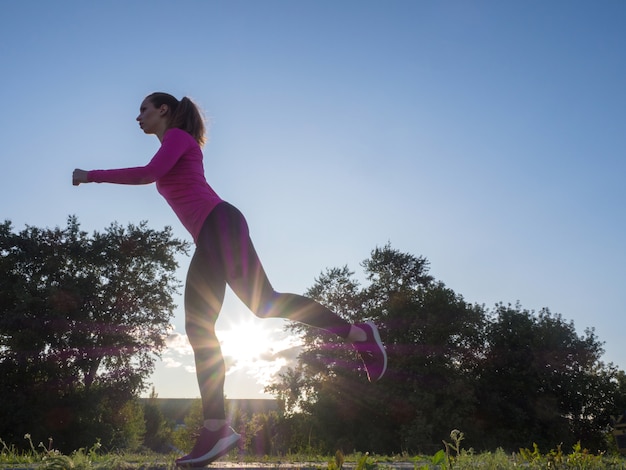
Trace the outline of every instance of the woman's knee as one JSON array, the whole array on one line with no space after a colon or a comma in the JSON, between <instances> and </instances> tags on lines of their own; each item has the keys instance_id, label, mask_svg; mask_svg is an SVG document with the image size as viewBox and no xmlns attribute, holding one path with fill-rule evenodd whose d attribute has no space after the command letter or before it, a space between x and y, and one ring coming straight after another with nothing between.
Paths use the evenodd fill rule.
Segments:
<instances>
[{"instance_id":1,"label":"woman's knee","mask_svg":"<svg viewBox=\"0 0 626 470\"><path fill-rule=\"evenodd\" d=\"M203 320L198 321L194 319L187 319L185 325L185 329L187 337L193 349L214 347L215 343L219 345L215 331L214 324Z\"/></svg>"},{"instance_id":2,"label":"woman's knee","mask_svg":"<svg viewBox=\"0 0 626 470\"><path fill-rule=\"evenodd\" d=\"M281 304L281 294L272 290L270 290L259 296L258 300L254 303L256 304L254 308L251 308L252 312L259 318L275 318L283 316L281 313L284 308Z\"/></svg>"}]
</instances>

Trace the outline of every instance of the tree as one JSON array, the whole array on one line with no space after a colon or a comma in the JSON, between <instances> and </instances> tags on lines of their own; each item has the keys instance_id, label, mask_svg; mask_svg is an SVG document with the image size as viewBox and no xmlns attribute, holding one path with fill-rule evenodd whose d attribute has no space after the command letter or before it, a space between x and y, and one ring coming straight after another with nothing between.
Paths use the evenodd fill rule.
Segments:
<instances>
[{"instance_id":1,"label":"tree","mask_svg":"<svg viewBox=\"0 0 626 470\"><path fill-rule=\"evenodd\" d=\"M482 425L483 447L499 446L512 450L537 444L546 448L562 443L569 446L579 441L585 446L596 449L605 448L604 435L620 399L619 377L617 369L600 361L603 351L602 345L591 328L579 337L572 322L567 322L559 315L543 308L538 314L522 309L519 304L515 306L499 304L489 326L487 346L478 377L477 388L481 403L479 421Z\"/></svg>"},{"instance_id":2,"label":"tree","mask_svg":"<svg viewBox=\"0 0 626 470\"><path fill-rule=\"evenodd\" d=\"M173 238L169 226L161 231L149 229L145 223L123 227L114 222L103 233L95 232L90 236L81 230L76 217L68 217L66 228L44 229L29 226L15 234L8 220L0 226L0 327L0 414L6 417L0 425L0 435L19 442L26 432L46 440L51 434L60 446L75 448L92 444L99 436L104 426L95 424L113 420L111 410L119 410L145 386L159 352L163 349L174 307L173 295L180 286L174 272L177 266L175 254L187 251L188 243Z\"/></svg>"},{"instance_id":3,"label":"tree","mask_svg":"<svg viewBox=\"0 0 626 470\"><path fill-rule=\"evenodd\" d=\"M389 369L385 378L375 385L364 382L362 371L355 371L353 365L358 363L354 352L341 341L320 331L297 324L291 327L304 335L304 348L299 359L302 377L293 373L284 375L281 382L273 388L286 405L297 404L301 410L311 416L322 446L333 452L336 445L351 450L383 452L430 450L433 442L437 443L473 411L474 396L471 382L482 340L483 318L481 308L469 305L460 297L430 276L426 259L399 252L387 246L373 250L370 258L362 263L369 285L363 288L353 279L353 273L346 268L326 270L307 293L351 321L374 320L378 325L389 354ZM300 396L294 397L294 377L298 379Z\"/></svg>"}]
</instances>

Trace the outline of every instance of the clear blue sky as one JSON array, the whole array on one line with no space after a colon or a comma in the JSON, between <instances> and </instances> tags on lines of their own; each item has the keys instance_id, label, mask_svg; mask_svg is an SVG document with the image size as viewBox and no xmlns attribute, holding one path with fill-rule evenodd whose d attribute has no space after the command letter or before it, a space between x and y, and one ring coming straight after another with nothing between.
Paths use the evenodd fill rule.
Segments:
<instances>
[{"instance_id":1,"label":"clear blue sky","mask_svg":"<svg viewBox=\"0 0 626 470\"><path fill-rule=\"evenodd\" d=\"M170 224L179 238L191 239L153 186L71 185L72 168L114 168L146 164L159 145L156 137L143 135L134 119L143 96L156 90L194 97L211 120L211 141L205 149L206 173L215 190L246 213L257 248L276 289L303 293L324 268L347 265L357 272L373 248L390 242L393 248L430 259L433 275L469 301L492 306L499 301L516 303L534 311L546 306L574 322L580 333L591 326L605 343L606 359L626 369L626 210L625 158L626 144L626 3L622 1L452 1L284 0L50 2L22 0L0 2L1 128L3 170L0 174L1 217L12 221L15 228L64 225L68 215L75 214L86 231L102 230L115 220L123 224L145 220L156 229ZM230 297L219 323L231 367L226 386L229 397L255 397L270 375L294 356L288 338L277 339L281 321L253 322L253 316ZM189 349L184 347L182 309L177 310L171 344L153 379L160 397L192 397L198 395ZM243 354L246 334L232 334L233 326L264 332L257 353ZM180 274L182 280L188 260L183 258Z\"/></svg>"}]
</instances>

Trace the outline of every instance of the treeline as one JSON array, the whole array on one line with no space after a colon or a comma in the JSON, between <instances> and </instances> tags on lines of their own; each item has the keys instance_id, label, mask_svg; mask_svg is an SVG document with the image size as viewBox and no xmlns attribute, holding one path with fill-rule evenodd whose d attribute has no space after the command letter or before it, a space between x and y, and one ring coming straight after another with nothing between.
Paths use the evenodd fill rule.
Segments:
<instances>
[{"instance_id":1,"label":"treeline","mask_svg":"<svg viewBox=\"0 0 626 470\"><path fill-rule=\"evenodd\" d=\"M362 287L348 267L327 269L307 293L351 321L375 320L389 353L389 372L379 383L368 384L350 347L323 332L296 323L289 327L305 341L297 364L268 389L280 402L279 412L252 416L234 414L233 426L245 435L243 449L255 453L322 452L435 453L454 428L465 434L464 445L480 450L531 448L534 442L545 449L578 442L593 451L610 448L610 417L626 411L626 376L612 364L602 363L602 343L591 328L579 336L572 322L545 309L535 314L517 305L500 304L492 308L471 304L429 274L427 259L396 251L388 245L374 250L362 264L367 284ZM13 445L25 447L24 434L46 444L51 436L57 449L68 452L99 442L105 450L150 448L157 451L188 450L201 419L199 407L187 417L187 426L179 429L165 420L155 403L141 404L137 398L151 376L174 310L173 296L181 286L175 277L176 255L187 251L189 245L172 237L169 227L157 232L142 224L123 227L117 224L89 236L71 216L65 228L45 229L29 227L16 234L8 221L0 227L0 439Z\"/></svg>"},{"instance_id":2,"label":"treeline","mask_svg":"<svg viewBox=\"0 0 626 470\"><path fill-rule=\"evenodd\" d=\"M492 308L470 303L430 275L427 259L396 251L388 245L374 250L362 264L368 284L361 287L348 267L330 269L321 275L307 293L352 321L373 320L378 324L389 355L389 373L377 384L367 384L364 373L353 369L354 353L341 342L312 328L296 324L290 328L304 336L305 344L297 367L287 372L270 389L281 401L285 415L306 430L317 447L329 452L336 448L386 453L437 451L452 429L464 431L466 446L481 450L532 448L534 442L544 449L579 443L590 450L605 450L614 445L610 430L612 415L621 415L626 408L626 378L623 371L602 361L603 345L592 328L579 335L573 323L545 309L535 313L516 305L499 304Z\"/></svg>"}]
</instances>

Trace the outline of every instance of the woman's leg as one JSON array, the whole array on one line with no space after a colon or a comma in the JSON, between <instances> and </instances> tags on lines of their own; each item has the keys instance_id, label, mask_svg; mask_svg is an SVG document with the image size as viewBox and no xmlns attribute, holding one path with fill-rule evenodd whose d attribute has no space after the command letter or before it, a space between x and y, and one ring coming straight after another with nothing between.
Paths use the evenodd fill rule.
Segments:
<instances>
[{"instance_id":1,"label":"woman's leg","mask_svg":"<svg viewBox=\"0 0 626 470\"><path fill-rule=\"evenodd\" d=\"M306 297L294 294L276 292L269 281L249 236L248 226L242 214L236 208L224 202L215 209L216 213L212 215L220 227L220 243L227 282L236 294L248 307L256 315L262 318L283 318L302 323L332 332L344 338L348 338L352 328L351 324L327 308L315 301Z\"/></svg>"},{"instance_id":2,"label":"woman's leg","mask_svg":"<svg viewBox=\"0 0 626 470\"><path fill-rule=\"evenodd\" d=\"M196 250L191 261L187 276L185 288L185 308L186 332L194 352L196 370L202 402L204 420L225 420L224 394L225 366L219 342L215 333L215 324L223 303L226 285L225 275L220 259L215 256L201 244Z\"/></svg>"},{"instance_id":3,"label":"woman's leg","mask_svg":"<svg viewBox=\"0 0 626 470\"><path fill-rule=\"evenodd\" d=\"M226 284L224 269L218 247L212 238L212 234L208 230L200 239L190 265L187 277L185 291L186 330L190 342L194 351L196 370L201 396L204 419L204 424L193 448L190 453L176 460L177 465L183 467L202 467L222 456L236 446L241 436L229 427L225 419L224 393L225 367L219 343L215 334L215 324L223 303Z\"/></svg>"}]
</instances>

